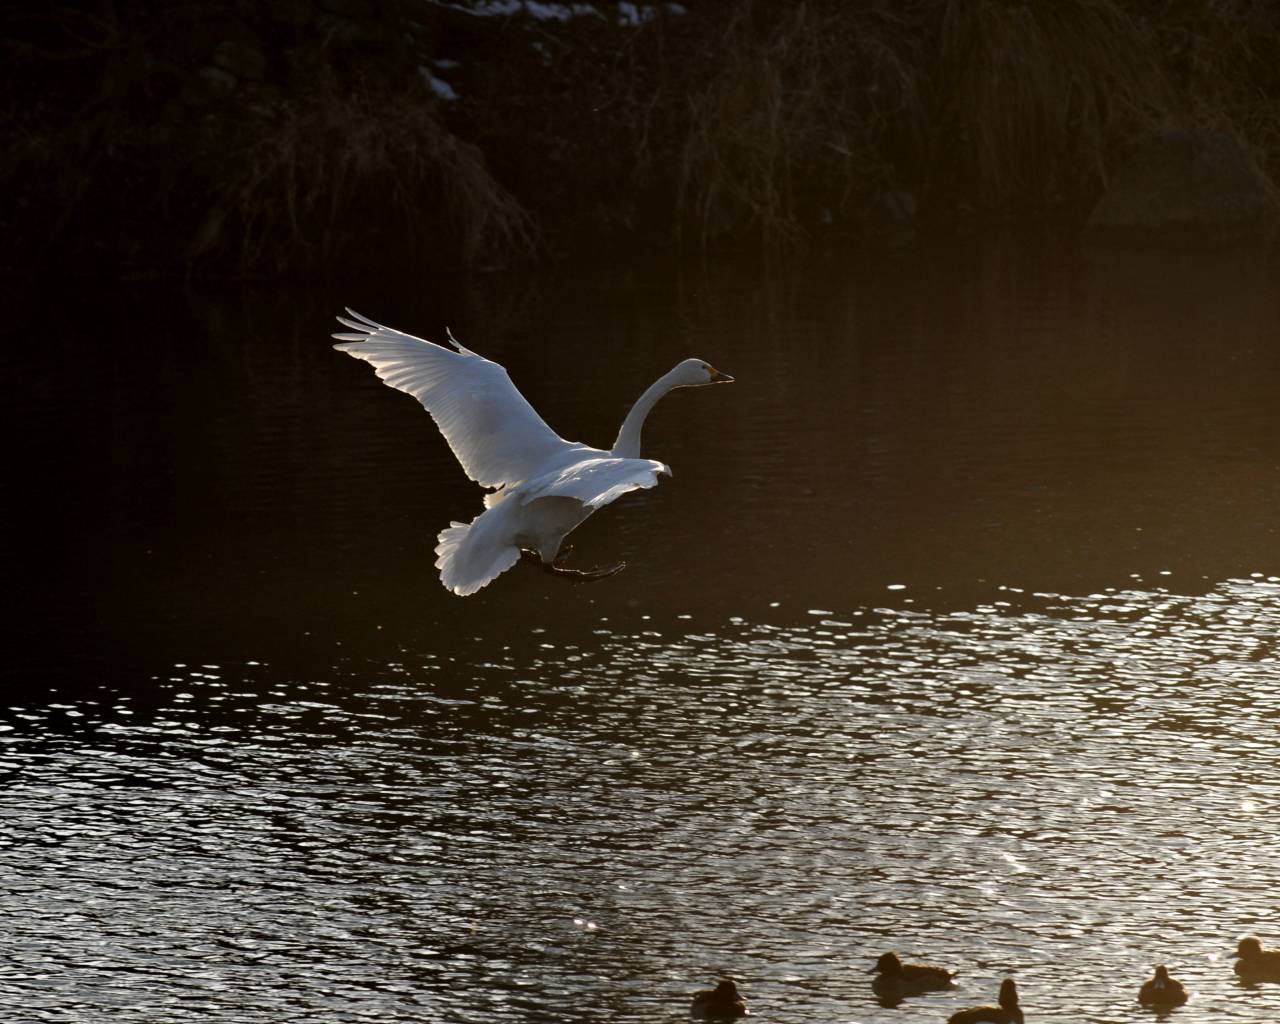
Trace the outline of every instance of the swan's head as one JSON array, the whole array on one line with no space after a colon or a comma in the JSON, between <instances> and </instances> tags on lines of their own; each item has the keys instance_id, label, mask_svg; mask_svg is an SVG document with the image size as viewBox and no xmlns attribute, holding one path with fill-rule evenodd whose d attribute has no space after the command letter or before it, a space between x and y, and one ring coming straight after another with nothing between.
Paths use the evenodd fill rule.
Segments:
<instances>
[{"instance_id":1,"label":"swan's head","mask_svg":"<svg viewBox=\"0 0 1280 1024\"><path fill-rule=\"evenodd\" d=\"M682 361L672 371L675 387L698 386L714 383L722 383L733 382L734 378L717 370L704 360L693 358Z\"/></svg>"}]
</instances>

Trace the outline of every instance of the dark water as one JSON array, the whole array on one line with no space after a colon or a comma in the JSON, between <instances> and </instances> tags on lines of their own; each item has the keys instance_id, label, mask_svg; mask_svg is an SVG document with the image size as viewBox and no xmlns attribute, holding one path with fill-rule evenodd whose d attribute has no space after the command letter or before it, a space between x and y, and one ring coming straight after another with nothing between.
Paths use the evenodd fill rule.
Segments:
<instances>
[{"instance_id":1,"label":"dark water","mask_svg":"<svg viewBox=\"0 0 1280 1024\"><path fill-rule=\"evenodd\" d=\"M1044 242L965 245L766 276L719 269L582 272L282 290L149 288L18 301L1 355L10 442L4 549L10 587L0 748L0 1004L14 1021L676 1021L693 989L732 972L761 1020L928 1021L993 997L1002 976L1017 977L1029 1020L1147 1021L1133 994L1159 960L1196 992L1174 1021L1280 1020L1280 986L1242 987L1230 972L1235 939L1251 930L1280 945L1280 653L1280 278L1258 253L1187 256L1078 254ZM737 385L669 396L645 426L646 454L671 463L675 478L600 512L574 535L578 565L628 559L620 577L579 588L518 567L472 599L445 594L430 563L435 532L479 503L422 409L325 344L341 305L434 337L448 324L466 343L501 362L552 426L571 439L608 444L632 399L679 358L697 354L738 377ZM867 967L887 947L958 968L963 987L886 1010L870 996Z\"/></svg>"}]
</instances>

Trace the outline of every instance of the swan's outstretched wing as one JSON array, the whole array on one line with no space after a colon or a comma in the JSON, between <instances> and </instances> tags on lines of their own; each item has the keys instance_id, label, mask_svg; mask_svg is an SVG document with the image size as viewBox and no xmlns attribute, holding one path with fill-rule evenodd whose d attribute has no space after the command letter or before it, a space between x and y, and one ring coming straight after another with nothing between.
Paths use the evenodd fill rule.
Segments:
<instances>
[{"instance_id":1,"label":"swan's outstretched wing","mask_svg":"<svg viewBox=\"0 0 1280 1024\"><path fill-rule=\"evenodd\" d=\"M338 317L339 322L359 333L337 333L332 336L344 343L333 347L370 363L385 384L414 396L430 413L468 476L484 487L496 487L522 482L568 445L542 419L514 386L503 366L470 352L451 338L458 352L386 327L347 309L352 319Z\"/></svg>"},{"instance_id":2,"label":"swan's outstretched wing","mask_svg":"<svg viewBox=\"0 0 1280 1024\"><path fill-rule=\"evenodd\" d=\"M574 498L593 511L636 489L655 487L660 474L672 475L669 466L653 460L602 456L579 461L531 481L522 492L521 500L524 505L536 499L550 496Z\"/></svg>"}]
</instances>

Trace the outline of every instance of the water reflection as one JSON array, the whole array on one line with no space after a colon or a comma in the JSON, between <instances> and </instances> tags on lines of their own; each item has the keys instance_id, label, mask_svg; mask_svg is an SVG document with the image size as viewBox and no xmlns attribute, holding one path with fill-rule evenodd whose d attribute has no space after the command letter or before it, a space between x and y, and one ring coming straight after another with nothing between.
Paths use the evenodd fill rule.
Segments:
<instances>
[{"instance_id":1,"label":"water reflection","mask_svg":"<svg viewBox=\"0 0 1280 1024\"><path fill-rule=\"evenodd\" d=\"M350 280L322 290L181 293L143 289L39 308L16 324L42 340L3 348L9 408L23 428L10 478L20 487L5 537L14 577L53 646L79 633L78 649L155 649L176 635L217 635L253 656L282 637L327 636L353 644L382 628L396 635L433 625L475 636L499 619L523 626L636 611L755 615L773 600L809 608L866 603L891 582L970 603L992 582L1081 594L1140 572L1214 581L1276 566L1275 511L1280 502L1280 427L1273 406L1280 379L1280 300L1273 266L1253 254L1186 257L1080 255L1024 241L1005 245L967 244L762 278L735 272L603 272L516 281L506 277L438 281L423 289ZM714 409L676 395L660 405L645 430L646 451L673 465L676 477L654 493L630 496L574 534L581 564L630 563L619 584L571 594L515 573L460 606L434 580L431 549L439 524L473 514L472 488L417 403L387 390L327 346L332 313L345 302L427 335L445 327L505 364L531 403L566 437L608 444L624 411L654 374L693 350L734 369L739 384ZM150 309L147 333L138 334L136 309Z\"/></svg>"},{"instance_id":2,"label":"water reflection","mask_svg":"<svg viewBox=\"0 0 1280 1024\"><path fill-rule=\"evenodd\" d=\"M185 295L142 288L16 315L22 342L0 348L14 432L4 556L24 618L6 618L5 711L0 728L0 907L8 924L0 999L34 1019L140 1021L661 1020L683 1015L690 991L731 973L761 1019L932 1020L990 996L1012 974L1032 1020L1135 1019L1137 986L1161 960L1195 992L1179 1021L1274 1021L1280 990L1234 982L1230 953L1244 931L1272 941L1280 794L1274 779L1278 589L1280 305L1271 264L1248 257L1082 256L1026 243L930 250L759 280L739 273L602 272L517 281L341 282L332 289ZM438 524L471 514L475 494L423 413L326 347L331 314L345 303L421 333L454 332L506 365L528 399L567 437L607 443L642 385L691 350L732 368L738 382L717 411L673 397L646 424L646 443L677 475L574 534L582 563L630 562L616 581L578 589L516 569L473 599L446 595L430 566ZM867 968L887 948L960 968L962 987L885 1010L873 1001Z\"/></svg>"},{"instance_id":3,"label":"water reflection","mask_svg":"<svg viewBox=\"0 0 1280 1024\"><path fill-rule=\"evenodd\" d=\"M1134 1016L1136 988L1155 961L1167 961L1196 994L1178 1019L1272 1021L1280 989L1237 985L1229 955L1240 932L1265 929L1277 886L1280 790L1272 778L1280 705L1275 688L1280 580L1258 577L1188 596L1142 582L1081 597L993 588L990 600L967 609L924 611L889 591L882 605L696 628L675 617L630 631L602 623L589 640L548 630L465 655L414 649L392 662L351 659L305 680L271 664L174 664L143 699L106 687L92 696L11 705L3 732L4 913L10 923L9 964L0 981L6 1002L67 1019L166 1020L515 1020L674 1019L704 979L732 972L763 1019L933 1019L989 996L1006 973L1017 977L1028 1014L1063 1021L1087 1004L1105 1020ZM876 1005L866 969L885 948L946 960L963 972L959 991L924 995L891 1012Z\"/></svg>"}]
</instances>

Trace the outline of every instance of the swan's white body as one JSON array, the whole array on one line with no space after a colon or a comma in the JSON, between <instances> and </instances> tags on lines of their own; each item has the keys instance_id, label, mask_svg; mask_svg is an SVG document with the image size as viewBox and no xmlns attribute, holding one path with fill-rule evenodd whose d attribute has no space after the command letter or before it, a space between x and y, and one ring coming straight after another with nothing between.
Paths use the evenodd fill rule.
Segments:
<instances>
[{"instance_id":1,"label":"swan's white body","mask_svg":"<svg viewBox=\"0 0 1280 1024\"><path fill-rule=\"evenodd\" d=\"M625 419L613 448L607 451L563 440L548 426L513 385L504 367L466 349L450 336L455 351L380 325L348 309L351 319L337 318L356 333L336 333L337 349L370 363L384 383L416 397L432 416L468 476L480 486L496 489L485 496L485 511L467 524L455 522L439 534L436 551L443 586L462 597L477 591L520 560L522 549L534 550L546 565L554 562L565 536L596 510L632 490L656 486L659 475L672 473L664 463L639 457L641 427L657 400L674 388L732 380L696 358L683 361L646 390Z\"/></svg>"}]
</instances>

